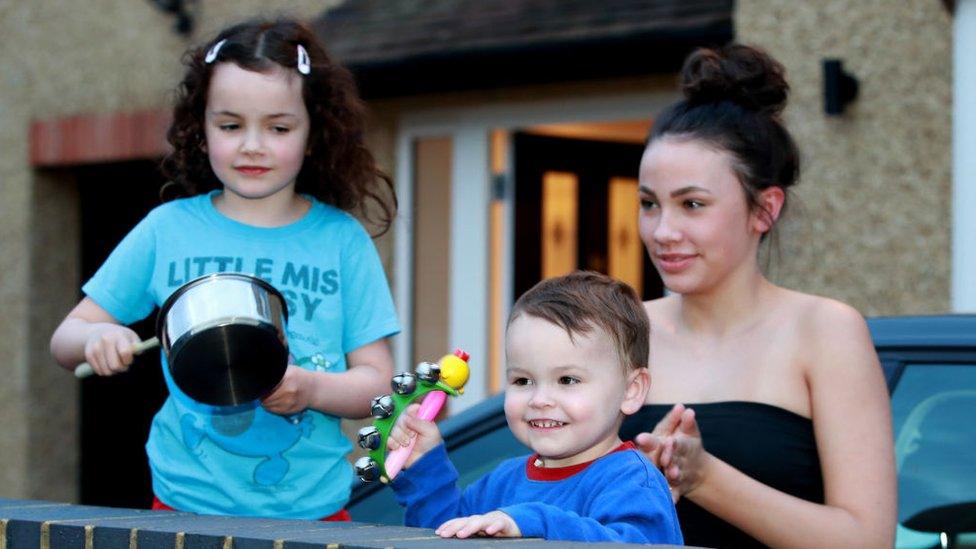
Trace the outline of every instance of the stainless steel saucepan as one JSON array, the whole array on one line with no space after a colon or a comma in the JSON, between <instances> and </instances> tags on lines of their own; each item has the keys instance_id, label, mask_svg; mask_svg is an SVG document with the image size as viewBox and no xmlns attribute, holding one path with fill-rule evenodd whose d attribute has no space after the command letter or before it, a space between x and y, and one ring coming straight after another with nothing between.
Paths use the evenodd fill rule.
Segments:
<instances>
[{"instance_id":1,"label":"stainless steel saucepan","mask_svg":"<svg viewBox=\"0 0 976 549\"><path fill-rule=\"evenodd\" d=\"M173 381L186 394L198 402L222 406L242 404L265 396L276 387L284 375L288 360L288 349L286 337L287 309L283 296L272 286L259 278L239 273L218 273L193 280L178 288L163 304L157 317L156 336L163 349ZM152 345L152 339L133 347L134 352L141 352ZM85 365L80 365L75 374L83 378L84 372L78 373Z\"/></svg>"}]
</instances>

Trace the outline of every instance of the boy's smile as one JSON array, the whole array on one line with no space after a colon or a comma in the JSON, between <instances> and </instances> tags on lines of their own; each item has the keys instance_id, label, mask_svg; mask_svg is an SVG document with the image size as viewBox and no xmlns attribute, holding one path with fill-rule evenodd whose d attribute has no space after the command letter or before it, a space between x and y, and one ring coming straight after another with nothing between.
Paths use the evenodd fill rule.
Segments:
<instances>
[{"instance_id":1,"label":"boy's smile","mask_svg":"<svg viewBox=\"0 0 976 549\"><path fill-rule=\"evenodd\" d=\"M545 430L550 429L559 428L567 424L563 422L546 419L537 419L535 420L529 420L528 422L530 426L534 429L538 429Z\"/></svg>"},{"instance_id":2,"label":"boy's smile","mask_svg":"<svg viewBox=\"0 0 976 549\"><path fill-rule=\"evenodd\" d=\"M570 336L564 329L543 319L524 314L517 317L508 327L506 351L508 364L505 409L508 424L517 438L538 454L545 467L563 467L591 461L606 454L621 443L617 433L624 412L631 413L641 406L646 391L634 390L633 378L641 374L637 371L625 372L610 337L597 327L592 327L589 333Z\"/></svg>"}]
</instances>

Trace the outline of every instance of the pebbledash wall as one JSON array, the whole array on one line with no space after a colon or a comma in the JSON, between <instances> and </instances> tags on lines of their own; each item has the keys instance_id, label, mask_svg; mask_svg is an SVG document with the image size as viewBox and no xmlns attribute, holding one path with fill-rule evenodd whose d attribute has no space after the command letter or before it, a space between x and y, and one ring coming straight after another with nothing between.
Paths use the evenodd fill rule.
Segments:
<instances>
[{"instance_id":1,"label":"pebbledash wall","mask_svg":"<svg viewBox=\"0 0 976 549\"><path fill-rule=\"evenodd\" d=\"M781 232L781 257L773 260L772 277L790 287L844 300L868 315L947 312L950 308L950 291L952 215L952 16L939 0L894 2L886 0L831 0L823 2L796 2L789 0L737 0L736 22L738 40L763 46L786 65L793 92L785 119L798 142L804 160L801 181ZM823 112L821 61L825 58L841 58L845 68L859 79L861 92L842 117L827 117Z\"/></svg>"},{"instance_id":2,"label":"pebbledash wall","mask_svg":"<svg viewBox=\"0 0 976 549\"><path fill-rule=\"evenodd\" d=\"M787 0L738 0L734 10L737 39L764 47L785 64L794 91L785 117L803 152L804 172L785 222L779 228L779 251L771 261L771 278L790 287L847 301L866 314L936 313L949 311L951 256L951 16L939 0L826 0L818 3ZM0 237L0 302L4 305L0 332L0 497L75 501L77 497L77 385L48 355L48 340L55 326L77 299L79 271L78 196L73 182L64 171L32 168L29 127L33 121L165 109L180 70L179 55L189 45L211 36L223 23L285 7L294 15L310 19L338 2L334 0L251 0L195 2L197 28L187 39L171 31L173 20L147 0L93 0L83 3L37 0L30 2L0 2ZM548 99L568 92L553 86L376 101L370 141L382 165L392 172L398 116L437 106L505 102L507 97ZM839 58L860 81L860 96L841 117L823 115L821 61L829 57ZM596 93L615 86L669 88L670 77L573 85L572 93ZM377 243L390 273L392 236Z\"/></svg>"}]
</instances>

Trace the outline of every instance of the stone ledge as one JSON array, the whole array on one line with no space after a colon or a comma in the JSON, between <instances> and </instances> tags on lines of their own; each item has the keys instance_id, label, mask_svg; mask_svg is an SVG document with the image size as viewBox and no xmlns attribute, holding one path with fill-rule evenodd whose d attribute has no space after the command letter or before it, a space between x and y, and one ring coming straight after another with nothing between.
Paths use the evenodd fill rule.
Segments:
<instances>
[{"instance_id":1,"label":"stone ledge","mask_svg":"<svg viewBox=\"0 0 976 549\"><path fill-rule=\"evenodd\" d=\"M273 549L340 548L359 549L398 548L513 547L520 549L551 548L602 548L636 546L631 544L564 542L551 542L535 539L497 539L445 540L438 537L429 529L376 525L358 522L347 523L245 518L199 515L188 513L85 506L43 501L0 499L0 549L52 548L57 549L127 549L142 548Z\"/></svg>"}]
</instances>

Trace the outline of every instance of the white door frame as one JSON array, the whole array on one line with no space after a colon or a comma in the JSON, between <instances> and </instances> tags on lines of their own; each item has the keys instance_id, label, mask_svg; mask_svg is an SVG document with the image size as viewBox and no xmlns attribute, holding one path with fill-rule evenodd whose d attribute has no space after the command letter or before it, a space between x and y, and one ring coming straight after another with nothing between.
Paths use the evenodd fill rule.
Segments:
<instances>
[{"instance_id":1,"label":"white door frame","mask_svg":"<svg viewBox=\"0 0 976 549\"><path fill-rule=\"evenodd\" d=\"M453 108L432 107L405 112L399 117L396 144L396 179L399 202L406 207L400 212L396 226L394 257L394 287L403 330L394 347L396 371L407 371L410 367L410 346L413 330L413 201L414 171L413 144L415 139L425 137L449 137L452 141L449 282L449 343L452 347L463 347L472 355L474 367L486 363L489 352L489 207L491 199L491 168L489 160L490 131L497 129L507 130L535 125L576 122L649 119L679 97L674 91L650 90L643 93L621 93L557 99L499 103ZM512 191L506 192L506 221L508 236L504 246L502 272L507 273L504 291L506 305L512 302L513 230ZM489 396L485 377L475 372L465 391L465 395L451 410L455 412L477 403Z\"/></svg>"},{"instance_id":2,"label":"white door frame","mask_svg":"<svg viewBox=\"0 0 976 549\"><path fill-rule=\"evenodd\" d=\"M954 312L976 312L976 247L973 242L976 235L976 143L976 59L973 53L976 49L976 0L959 0L956 4L953 39L953 153L953 184L951 307Z\"/></svg>"}]
</instances>

